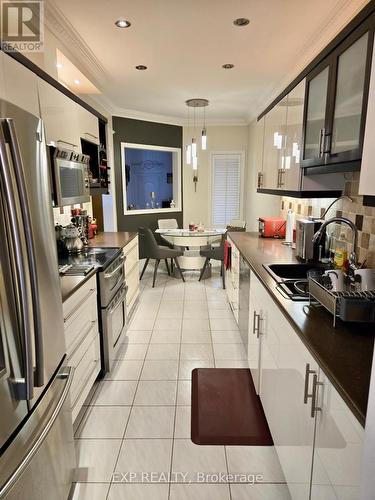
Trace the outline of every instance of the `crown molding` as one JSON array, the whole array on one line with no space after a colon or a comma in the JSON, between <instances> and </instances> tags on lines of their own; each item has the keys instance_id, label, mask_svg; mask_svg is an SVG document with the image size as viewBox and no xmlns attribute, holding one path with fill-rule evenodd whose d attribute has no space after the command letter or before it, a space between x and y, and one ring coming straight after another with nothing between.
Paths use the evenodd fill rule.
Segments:
<instances>
[{"instance_id":1,"label":"crown molding","mask_svg":"<svg viewBox=\"0 0 375 500\"><path fill-rule=\"evenodd\" d=\"M111 112L113 116L135 119L139 120L148 121L181 126L183 127L187 127L188 123L187 117L183 118L175 116L143 112L131 109L117 108L112 108ZM211 119L212 120L206 118L206 126L248 126L248 121L244 119L242 120L229 118ZM101 98L101 96L96 96L98 102Z\"/></svg>"},{"instance_id":2,"label":"crown molding","mask_svg":"<svg viewBox=\"0 0 375 500\"><path fill-rule=\"evenodd\" d=\"M342 0L337 0L331 10L331 13L325 19L320 27L300 48L295 57L296 64L273 88L264 98L259 100L262 104L250 111L247 118L249 123L252 121L291 83L303 70L335 37L364 7L371 0L346 0L344 5L342 5Z\"/></svg>"},{"instance_id":3,"label":"crown molding","mask_svg":"<svg viewBox=\"0 0 375 500\"><path fill-rule=\"evenodd\" d=\"M94 53L89 47L74 27L53 1L45 2L45 18L46 26L65 48L68 53L72 56L72 60L76 60L81 71L88 76L91 81L98 86L104 81L108 79L103 66Z\"/></svg>"}]
</instances>

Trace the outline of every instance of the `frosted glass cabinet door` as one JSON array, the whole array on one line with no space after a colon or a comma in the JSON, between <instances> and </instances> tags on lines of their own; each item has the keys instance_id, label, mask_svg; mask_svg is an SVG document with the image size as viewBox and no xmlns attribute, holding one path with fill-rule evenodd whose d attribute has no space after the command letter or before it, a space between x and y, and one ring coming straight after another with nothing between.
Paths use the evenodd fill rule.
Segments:
<instances>
[{"instance_id":1,"label":"frosted glass cabinet door","mask_svg":"<svg viewBox=\"0 0 375 500\"><path fill-rule=\"evenodd\" d=\"M285 96L274 108L269 111L265 117L264 147L263 152L263 188L274 189L282 188L280 181L280 172L283 166L283 161L285 154L285 141L286 129L287 107L287 99Z\"/></svg>"},{"instance_id":2,"label":"frosted glass cabinet door","mask_svg":"<svg viewBox=\"0 0 375 500\"><path fill-rule=\"evenodd\" d=\"M281 181L284 185L283 188L289 190L298 190L300 185L300 171L301 167L300 163L301 159L304 104L306 80L302 80L288 95L286 141L286 146L284 168Z\"/></svg>"},{"instance_id":3,"label":"frosted glass cabinet door","mask_svg":"<svg viewBox=\"0 0 375 500\"><path fill-rule=\"evenodd\" d=\"M368 31L342 53L338 58L336 92L332 134L332 144L330 150L332 155L346 151L354 150L358 149L360 145L361 125L362 111L364 92L368 41L369 37Z\"/></svg>"},{"instance_id":4,"label":"frosted glass cabinet door","mask_svg":"<svg viewBox=\"0 0 375 500\"><path fill-rule=\"evenodd\" d=\"M316 412L316 431L313 464L311 495L311 500L331 499L336 500L358 500L360 496L359 488L361 473L361 463L363 451L363 442L364 430L321 369L319 377L318 395L316 404L321 409Z\"/></svg>"},{"instance_id":5,"label":"frosted glass cabinet door","mask_svg":"<svg viewBox=\"0 0 375 500\"><path fill-rule=\"evenodd\" d=\"M305 137L304 151L303 160L315 160L323 156L323 141L326 125L326 119L327 97L329 77L329 65L320 70L308 81L307 110L306 114Z\"/></svg>"}]
</instances>

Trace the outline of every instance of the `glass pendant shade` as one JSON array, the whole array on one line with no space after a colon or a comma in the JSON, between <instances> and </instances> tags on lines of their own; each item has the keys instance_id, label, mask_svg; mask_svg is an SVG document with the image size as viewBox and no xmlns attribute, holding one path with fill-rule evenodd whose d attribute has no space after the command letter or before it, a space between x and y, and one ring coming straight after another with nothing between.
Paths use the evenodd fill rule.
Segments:
<instances>
[{"instance_id":1,"label":"glass pendant shade","mask_svg":"<svg viewBox=\"0 0 375 500\"><path fill-rule=\"evenodd\" d=\"M187 165L191 165L192 155L192 150L191 145L187 145L186 148L186 163Z\"/></svg>"},{"instance_id":2,"label":"glass pendant shade","mask_svg":"<svg viewBox=\"0 0 375 500\"><path fill-rule=\"evenodd\" d=\"M205 127L202 131L202 135L201 144L202 150L206 150L207 148L207 133Z\"/></svg>"}]
</instances>

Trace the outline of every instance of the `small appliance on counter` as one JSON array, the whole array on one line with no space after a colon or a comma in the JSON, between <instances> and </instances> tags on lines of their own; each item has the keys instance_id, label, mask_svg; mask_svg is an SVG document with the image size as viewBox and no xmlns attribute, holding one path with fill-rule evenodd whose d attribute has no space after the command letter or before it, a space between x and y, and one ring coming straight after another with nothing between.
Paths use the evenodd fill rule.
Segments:
<instances>
[{"instance_id":1,"label":"small appliance on counter","mask_svg":"<svg viewBox=\"0 0 375 500\"><path fill-rule=\"evenodd\" d=\"M286 222L283 218L277 217L263 217L258 219L259 223L259 236L266 238L285 238L286 226Z\"/></svg>"},{"instance_id":2,"label":"small appliance on counter","mask_svg":"<svg viewBox=\"0 0 375 500\"><path fill-rule=\"evenodd\" d=\"M313 242L314 234L318 231L324 220L309 218L307 219L301 219L296 221L296 257L305 261L319 261L325 247L325 236L323 236L320 242Z\"/></svg>"}]
</instances>

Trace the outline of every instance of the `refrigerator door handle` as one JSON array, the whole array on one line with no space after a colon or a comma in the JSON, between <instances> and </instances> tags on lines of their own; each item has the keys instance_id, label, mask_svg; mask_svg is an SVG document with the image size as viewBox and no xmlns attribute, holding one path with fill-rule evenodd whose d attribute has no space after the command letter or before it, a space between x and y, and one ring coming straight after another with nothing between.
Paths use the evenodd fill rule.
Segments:
<instances>
[{"instance_id":1,"label":"refrigerator door handle","mask_svg":"<svg viewBox=\"0 0 375 500\"><path fill-rule=\"evenodd\" d=\"M6 126L5 119L0 120L0 175L2 182L4 199L7 206L8 222L10 226L10 235L15 263L15 272L19 297L16 302L19 317L23 343L24 371L24 378L13 381L16 397L20 400L31 400L33 397L33 371L32 348L31 342L32 336L31 330L32 326L30 296L26 276L25 264L22 249L21 237L17 214L17 208L11 169L8 157L5 135L8 131Z\"/></svg>"},{"instance_id":2,"label":"refrigerator door handle","mask_svg":"<svg viewBox=\"0 0 375 500\"><path fill-rule=\"evenodd\" d=\"M11 156L12 155L16 179L25 234L25 239L27 248L31 290L32 298L33 322L34 326L35 364L34 383L34 387L43 387L44 383L44 366L43 345L42 326L39 299L39 291L34 243L29 205L23 171L22 160L14 123L14 120L7 118L6 121L9 131L10 145ZM43 125L40 121L39 127Z\"/></svg>"},{"instance_id":3,"label":"refrigerator door handle","mask_svg":"<svg viewBox=\"0 0 375 500\"><path fill-rule=\"evenodd\" d=\"M0 498L3 498L11 489L20 477L44 442L61 411L68 396L74 373L74 368L65 366L59 370L44 396L45 402L41 401L39 411L41 415L36 417L40 423L36 426L32 416L30 417L29 428L27 423L23 431L26 434L15 441L13 451L11 445L9 451L9 460L7 457L7 450L4 455L4 461L5 465L0 474Z\"/></svg>"}]
</instances>

